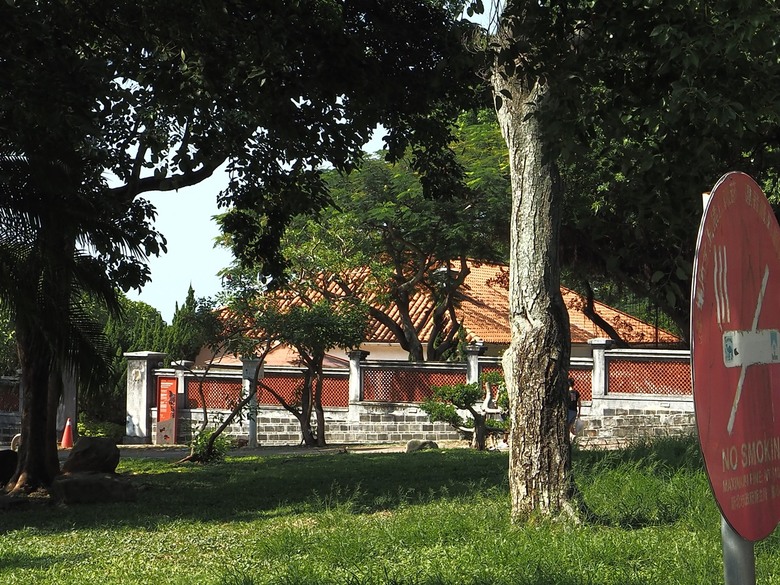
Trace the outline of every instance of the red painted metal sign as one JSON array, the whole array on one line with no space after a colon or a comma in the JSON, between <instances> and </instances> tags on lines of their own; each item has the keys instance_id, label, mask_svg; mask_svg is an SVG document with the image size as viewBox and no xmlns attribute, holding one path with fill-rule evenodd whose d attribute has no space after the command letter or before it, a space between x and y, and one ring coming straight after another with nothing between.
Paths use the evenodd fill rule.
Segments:
<instances>
[{"instance_id":1,"label":"red painted metal sign","mask_svg":"<svg viewBox=\"0 0 780 585\"><path fill-rule=\"evenodd\" d=\"M178 422L177 411L177 390L178 386L176 378L168 378L162 377L158 379L158 413L156 434L155 441L156 444L176 444Z\"/></svg>"},{"instance_id":2,"label":"red painted metal sign","mask_svg":"<svg viewBox=\"0 0 780 585\"><path fill-rule=\"evenodd\" d=\"M691 315L692 367L694 402L699 438L711 486L723 515L735 532L747 540L756 541L768 536L780 521L780 396L775 400L773 393L780 390L780 234L780 228L765 195L753 179L743 173L729 173L720 179L711 193L699 231L693 281Z\"/></svg>"},{"instance_id":3,"label":"red painted metal sign","mask_svg":"<svg viewBox=\"0 0 780 585\"><path fill-rule=\"evenodd\" d=\"M158 385L158 421L163 421L175 418L176 409L177 382L176 378L159 378Z\"/></svg>"}]
</instances>

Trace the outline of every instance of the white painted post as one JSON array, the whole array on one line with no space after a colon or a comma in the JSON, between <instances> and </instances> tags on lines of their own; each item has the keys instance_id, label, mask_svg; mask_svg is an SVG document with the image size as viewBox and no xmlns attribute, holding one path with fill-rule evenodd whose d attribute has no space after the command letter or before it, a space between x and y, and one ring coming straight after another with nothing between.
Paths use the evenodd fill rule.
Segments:
<instances>
[{"instance_id":1,"label":"white painted post","mask_svg":"<svg viewBox=\"0 0 780 585\"><path fill-rule=\"evenodd\" d=\"M592 390L592 398L596 400L605 396L608 389L608 373L605 352L614 345L614 340L607 338L596 338L588 340L588 344L591 346L593 363L591 384Z\"/></svg>"},{"instance_id":2,"label":"white painted post","mask_svg":"<svg viewBox=\"0 0 780 585\"><path fill-rule=\"evenodd\" d=\"M355 421L359 420L359 407L363 397L363 383L361 363L366 359L370 352L362 350L354 350L348 352L349 364L349 404L348 419Z\"/></svg>"},{"instance_id":3,"label":"white painted post","mask_svg":"<svg viewBox=\"0 0 780 585\"><path fill-rule=\"evenodd\" d=\"M487 348L482 341L466 345L464 351L466 355L466 384L478 383L480 374L479 356L483 355Z\"/></svg>"},{"instance_id":4,"label":"white painted post","mask_svg":"<svg viewBox=\"0 0 780 585\"><path fill-rule=\"evenodd\" d=\"M165 354L156 352L131 352L124 354L128 362L126 409L126 435L124 439L126 444L151 443L151 409L155 399L156 388L154 370L162 365Z\"/></svg>"}]
</instances>

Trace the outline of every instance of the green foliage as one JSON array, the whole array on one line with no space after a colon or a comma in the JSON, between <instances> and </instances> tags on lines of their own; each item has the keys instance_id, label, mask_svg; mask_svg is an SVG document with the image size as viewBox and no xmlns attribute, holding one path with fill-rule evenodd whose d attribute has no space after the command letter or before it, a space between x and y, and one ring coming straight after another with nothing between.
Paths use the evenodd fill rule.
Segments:
<instances>
[{"instance_id":1,"label":"green foliage","mask_svg":"<svg viewBox=\"0 0 780 585\"><path fill-rule=\"evenodd\" d=\"M358 170L346 175L333 170L324 175L335 206L323 210L315 217L298 215L284 234L283 251L290 264L290 272L299 288L309 287L321 294L342 296L353 300L373 298L372 316L386 325L413 360L443 360L455 354L463 335L457 324L449 322L460 299L460 288L468 270L464 259L505 260L509 228L509 183L506 174L506 150L502 149L494 114L481 111L459 117L455 130L454 151L467 179L464 186L435 198L426 193L422 180L409 157L392 164L377 158L367 159ZM425 297L433 313L432 340L424 350L410 315L409 298L416 294ZM339 284L338 290L329 287L334 281Z\"/></svg>"},{"instance_id":2,"label":"green foliage","mask_svg":"<svg viewBox=\"0 0 780 585\"><path fill-rule=\"evenodd\" d=\"M598 277L621 284L640 297L648 297L675 321L678 330L687 336L695 237L702 211L701 193L709 191L723 173L737 169L752 175L772 196L776 193L780 150L780 115L772 89L780 77L780 63L762 58L778 31L777 9L773 3L750 2L735 13L733 3L717 1L703 9L699 2L637 4L629 2L597 4L579 2L557 9L522 12L525 2L509 2L507 15L515 18L514 30L521 32L506 57L522 54L526 67L517 73L532 78L542 70L552 94L541 114L549 154L560 166L565 191L560 260L583 278ZM730 79L729 84L710 83L714 79ZM573 45L563 39L579 39Z\"/></svg>"},{"instance_id":3,"label":"green foliage","mask_svg":"<svg viewBox=\"0 0 780 585\"><path fill-rule=\"evenodd\" d=\"M215 431L214 429L207 429L196 433L192 440L191 447L191 453L196 456L198 461L202 463L212 463L224 460L232 446L232 442L229 438L222 434L216 437L213 442L209 450L208 445L209 441Z\"/></svg>"},{"instance_id":4,"label":"green foliage","mask_svg":"<svg viewBox=\"0 0 780 585\"><path fill-rule=\"evenodd\" d=\"M196 299L194 289L190 285L185 301L180 307L177 302L172 322L165 332L165 352L169 361L180 360L194 361L202 349L216 342L217 338L223 331L223 326L215 309L214 303L208 299Z\"/></svg>"},{"instance_id":5,"label":"green foliage","mask_svg":"<svg viewBox=\"0 0 780 585\"><path fill-rule=\"evenodd\" d=\"M475 383L468 384L462 383L452 385L436 386L432 387L434 399L442 402L451 404L458 408L464 409L475 406L476 404L481 403L484 397L484 393L479 384Z\"/></svg>"},{"instance_id":6,"label":"green foliage","mask_svg":"<svg viewBox=\"0 0 780 585\"><path fill-rule=\"evenodd\" d=\"M509 421L489 419L481 407L485 396L483 387L486 382L503 385L503 378L499 372L484 374L480 383L446 385L432 387L433 396L419 407L427 414L432 422L446 422L458 430L473 429L475 447L479 449L485 449L485 434L490 431L506 430L509 426ZM461 417L458 410L468 410L472 416L465 419ZM506 396L506 390L504 387L503 396L499 394L499 403L508 403Z\"/></svg>"},{"instance_id":7,"label":"green foliage","mask_svg":"<svg viewBox=\"0 0 780 585\"><path fill-rule=\"evenodd\" d=\"M4 312L0 311L0 376L12 376L16 375L19 368L19 362L15 331L12 323Z\"/></svg>"},{"instance_id":8,"label":"green foliage","mask_svg":"<svg viewBox=\"0 0 780 585\"><path fill-rule=\"evenodd\" d=\"M125 426L111 422L97 422L89 420L82 413L79 417L77 428L79 436L104 437L111 438L118 444L122 443L125 433Z\"/></svg>"},{"instance_id":9,"label":"green foliage","mask_svg":"<svg viewBox=\"0 0 780 585\"><path fill-rule=\"evenodd\" d=\"M147 258L165 251L166 241L153 227L155 209L141 195L153 191L171 191L198 184L226 162L231 183L218 198L229 210L222 223L240 260L265 264L271 273L280 273L279 239L291 216L318 211L330 201L319 170L328 163L339 170L354 168L363 155L362 146L378 123L391 130L387 141L395 157L411 146L414 169L425 177L426 189L435 193L458 181L460 174L447 147L450 138L449 123L461 106L472 101L479 80L473 69L474 57L459 41L474 27L453 18L451 3L404 1L345 6L325 0L230 5L142 0L118 5L93 5L57 0L34 2L0 2L0 63L4 64L0 92L0 151L2 158L0 229L0 302L13 314L29 396L45 405L49 370L77 366L82 381L104 370L109 355L99 327L76 301L84 292L114 312L119 311L115 291L141 287L149 278ZM53 443L42 438L54 428L54 420L24 421L26 432L40 433L40 452L25 451L31 483L34 469L54 468Z\"/></svg>"},{"instance_id":10,"label":"green foliage","mask_svg":"<svg viewBox=\"0 0 780 585\"><path fill-rule=\"evenodd\" d=\"M364 339L367 312L365 306L348 303L332 303L322 300L310 305L294 305L288 310L274 315L269 312L261 317L259 321L263 325L263 330L270 333L273 337L294 347L309 361L321 361L327 351L336 347L351 349L357 348Z\"/></svg>"},{"instance_id":11,"label":"green foliage","mask_svg":"<svg viewBox=\"0 0 780 585\"><path fill-rule=\"evenodd\" d=\"M87 304L88 309L103 327L103 332L111 356L110 367L104 370L103 375L94 379L81 382L79 388L79 410L88 420L109 421L124 427L126 412L127 361L123 353L135 351L164 351L166 325L159 312L147 304L139 301L131 301L119 292L121 311L118 315L110 315L98 305L94 303Z\"/></svg>"},{"instance_id":12,"label":"green foliage","mask_svg":"<svg viewBox=\"0 0 780 585\"><path fill-rule=\"evenodd\" d=\"M427 414L432 422L445 422L456 428L466 426L466 423L458 413L456 407L452 404L445 403L435 398L426 401L420 404L420 409Z\"/></svg>"}]
</instances>

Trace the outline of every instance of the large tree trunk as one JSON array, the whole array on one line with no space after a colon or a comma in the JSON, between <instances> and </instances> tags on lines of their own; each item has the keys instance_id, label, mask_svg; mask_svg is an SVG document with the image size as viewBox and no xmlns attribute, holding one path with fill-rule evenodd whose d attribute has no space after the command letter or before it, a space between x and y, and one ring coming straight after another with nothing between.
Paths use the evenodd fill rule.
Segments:
<instances>
[{"instance_id":1,"label":"large tree trunk","mask_svg":"<svg viewBox=\"0 0 780 585\"><path fill-rule=\"evenodd\" d=\"M499 122L509 150L512 193L509 302L512 342L502 361L510 400L511 433L509 477L513 520L518 521L535 512L554 514L566 508L569 494L570 444L566 426L566 407L564 401L570 349L568 315L561 296L558 255L559 229L562 194L554 165L543 158L542 142L538 120L533 114L547 96L547 87L537 82L527 83L514 74L505 78L496 72L492 78Z\"/></svg>"},{"instance_id":2,"label":"large tree trunk","mask_svg":"<svg viewBox=\"0 0 780 585\"><path fill-rule=\"evenodd\" d=\"M59 472L56 435L56 401L52 409L52 402L49 397L50 389L50 370L52 366L43 340L34 338L36 334L29 335L18 326L17 337L20 349L21 381L24 388L24 406L22 415L21 430L22 438L19 451L19 461L16 474L9 483L13 486L11 491L28 493L40 488L47 488Z\"/></svg>"}]
</instances>

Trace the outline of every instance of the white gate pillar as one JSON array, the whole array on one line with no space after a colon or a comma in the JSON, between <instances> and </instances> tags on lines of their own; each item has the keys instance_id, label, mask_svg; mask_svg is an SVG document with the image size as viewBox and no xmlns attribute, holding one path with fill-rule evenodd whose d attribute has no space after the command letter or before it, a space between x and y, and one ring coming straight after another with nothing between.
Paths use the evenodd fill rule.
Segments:
<instances>
[{"instance_id":1,"label":"white gate pillar","mask_svg":"<svg viewBox=\"0 0 780 585\"><path fill-rule=\"evenodd\" d=\"M130 352L124 354L128 362L126 408L126 427L125 444L150 443L152 426L151 419L151 409L155 403L156 386L154 372L156 368L161 367L165 354L157 352Z\"/></svg>"},{"instance_id":2,"label":"white gate pillar","mask_svg":"<svg viewBox=\"0 0 780 585\"><path fill-rule=\"evenodd\" d=\"M605 352L614 345L614 340L607 338L597 338L588 340L588 344L591 346L593 363L591 384L592 392L592 399L597 399L602 398L606 395L608 386L608 375Z\"/></svg>"}]
</instances>

